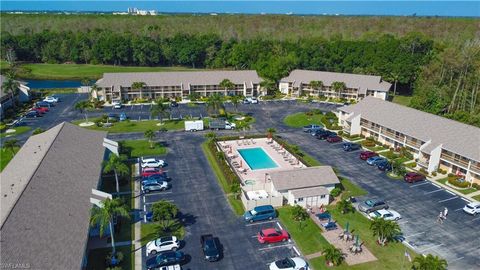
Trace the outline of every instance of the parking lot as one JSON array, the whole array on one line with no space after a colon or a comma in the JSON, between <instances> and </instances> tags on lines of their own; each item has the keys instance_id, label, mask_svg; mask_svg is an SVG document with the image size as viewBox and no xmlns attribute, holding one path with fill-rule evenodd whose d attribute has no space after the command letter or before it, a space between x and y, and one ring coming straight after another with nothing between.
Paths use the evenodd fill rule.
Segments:
<instances>
[{"instance_id":1,"label":"parking lot","mask_svg":"<svg viewBox=\"0 0 480 270\"><path fill-rule=\"evenodd\" d=\"M351 152L344 152L341 147L341 143L330 143L319 140L299 130L279 135L298 145L308 153L324 164L334 166L340 170L340 174L348 178L369 192L369 195L359 199L376 198L386 200L390 207L400 213L403 218L398 222L408 243L421 253L429 253L443 257L449 262L449 269L472 269L480 267L480 245L478 229L480 225L480 217L469 216L461 210L467 202L462 198L428 181L418 182L410 185L401 180L392 180L374 166L368 165L358 157L360 150ZM439 213L446 206L449 210L448 219L442 224L436 223L436 219Z\"/></svg>"},{"instance_id":2,"label":"parking lot","mask_svg":"<svg viewBox=\"0 0 480 270\"><path fill-rule=\"evenodd\" d=\"M223 192L219 186L199 145L203 139L197 134L186 134L176 133L170 135L167 142L169 150L167 155L161 158L166 160L169 165L165 168L169 177L171 177L172 188L166 191L142 195L141 202L141 207L148 211L153 203L159 200L168 200L176 204L180 209L181 213L180 217L185 225L186 233L182 251L188 255L188 261L182 269L266 269L268 263L289 256L295 256L292 242L285 242L262 245L256 240L256 235L260 229L283 226L276 220L251 224L245 223L242 218L234 215ZM203 253L200 246L200 238L201 234L212 234L218 238L223 248L223 258L217 262L208 262L204 260ZM146 258L144 256L143 265Z\"/></svg>"}]
</instances>

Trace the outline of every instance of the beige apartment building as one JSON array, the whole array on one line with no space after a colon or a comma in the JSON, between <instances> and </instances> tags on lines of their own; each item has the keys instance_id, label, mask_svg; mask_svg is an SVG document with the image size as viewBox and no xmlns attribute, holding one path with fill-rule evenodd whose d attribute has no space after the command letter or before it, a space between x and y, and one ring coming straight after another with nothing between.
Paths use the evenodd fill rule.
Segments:
<instances>
[{"instance_id":1,"label":"beige apartment building","mask_svg":"<svg viewBox=\"0 0 480 270\"><path fill-rule=\"evenodd\" d=\"M367 97L356 104L342 107L338 109L339 125L343 126L343 131L351 135L360 134L368 137L372 137L384 144L394 147L405 147L413 153L418 165L426 169L429 173L435 171L439 168L451 173L463 176L467 181L480 183L480 128L468 125L445 118L372 97Z\"/></svg>"},{"instance_id":2,"label":"beige apartment building","mask_svg":"<svg viewBox=\"0 0 480 270\"><path fill-rule=\"evenodd\" d=\"M194 92L200 96L208 96L214 93L219 93L225 95L242 95L247 97L258 96L260 93L260 85L261 79L255 70L243 70L241 71L195 71L173 72L147 72L125 73L105 73L103 77L96 82L98 89L94 95L101 100L111 101L126 100L132 100L138 98L150 99L165 98L173 98L177 97L186 98ZM219 84L225 79L230 80L235 86L231 89L226 89ZM144 84L143 88L137 89L131 87L135 82Z\"/></svg>"},{"instance_id":3,"label":"beige apartment building","mask_svg":"<svg viewBox=\"0 0 480 270\"><path fill-rule=\"evenodd\" d=\"M299 97L303 95L320 96L339 98L343 98L353 100L359 100L366 96L373 96L385 100L391 87L391 84L385 81L384 82L380 76L340 73L319 71L303 70L295 69L286 77L281 79L279 86L280 91L285 94L289 94L295 97ZM339 92L335 91L332 86L334 82L342 82L346 85L345 89ZM311 82L316 81L322 82L322 87L312 87Z\"/></svg>"}]
</instances>

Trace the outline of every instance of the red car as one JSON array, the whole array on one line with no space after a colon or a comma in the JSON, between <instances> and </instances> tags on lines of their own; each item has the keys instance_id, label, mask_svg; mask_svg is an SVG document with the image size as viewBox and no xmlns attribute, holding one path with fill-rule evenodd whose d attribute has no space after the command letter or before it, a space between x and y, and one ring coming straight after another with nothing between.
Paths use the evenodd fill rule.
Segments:
<instances>
[{"instance_id":1,"label":"red car","mask_svg":"<svg viewBox=\"0 0 480 270\"><path fill-rule=\"evenodd\" d=\"M144 168L141 174L141 177L147 177L153 175L160 175L164 173L163 170L162 170L158 168Z\"/></svg>"},{"instance_id":2,"label":"red car","mask_svg":"<svg viewBox=\"0 0 480 270\"><path fill-rule=\"evenodd\" d=\"M326 140L330 143L341 142L342 140L343 139L339 136L335 135L331 136L329 136Z\"/></svg>"},{"instance_id":3,"label":"red car","mask_svg":"<svg viewBox=\"0 0 480 270\"><path fill-rule=\"evenodd\" d=\"M272 243L286 241L289 239L289 235L287 231L285 230L281 230L274 228L266 228L268 229L264 229L257 234L257 238L260 243Z\"/></svg>"},{"instance_id":4,"label":"red car","mask_svg":"<svg viewBox=\"0 0 480 270\"><path fill-rule=\"evenodd\" d=\"M409 172L405 174L404 179L406 182L410 183L414 183L420 181L425 180L425 176L419 173L413 172Z\"/></svg>"},{"instance_id":5,"label":"red car","mask_svg":"<svg viewBox=\"0 0 480 270\"><path fill-rule=\"evenodd\" d=\"M377 156L378 156L378 154L374 152L370 151L362 151L360 154L360 159L365 160L366 160L372 157Z\"/></svg>"},{"instance_id":6,"label":"red car","mask_svg":"<svg viewBox=\"0 0 480 270\"><path fill-rule=\"evenodd\" d=\"M48 108L44 107L35 107L30 110L36 111L41 114L43 114L49 111Z\"/></svg>"}]
</instances>

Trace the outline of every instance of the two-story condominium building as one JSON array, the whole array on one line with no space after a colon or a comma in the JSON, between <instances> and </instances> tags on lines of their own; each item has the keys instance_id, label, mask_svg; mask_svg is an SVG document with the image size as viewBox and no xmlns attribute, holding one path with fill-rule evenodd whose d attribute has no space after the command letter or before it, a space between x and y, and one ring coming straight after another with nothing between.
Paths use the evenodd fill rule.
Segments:
<instances>
[{"instance_id":1,"label":"two-story condominium building","mask_svg":"<svg viewBox=\"0 0 480 270\"><path fill-rule=\"evenodd\" d=\"M358 100L366 96L373 96L385 100L391 87L391 84L385 81L379 76L341 73L305 70L297 70L292 71L289 76L282 79L279 84L279 88L282 93L291 95L297 97L304 95L321 96ZM332 86L336 82L343 82L346 88L341 91L336 91ZM314 81L318 81L322 83L322 86L310 85Z\"/></svg>"},{"instance_id":2,"label":"two-story condominium building","mask_svg":"<svg viewBox=\"0 0 480 270\"><path fill-rule=\"evenodd\" d=\"M190 94L195 93L201 96L208 96L214 93L219 93L225 95L232 95L255 96L259 95L261 79L255 70L243 70L239 71L196 71L174 72L148 72L126 73L105 73L103 77L96 82L98 89L96 96L101 100L113 101L120 100L132 100L138 98L152 99L163 98L171 98L178 97L187 98ZM226 89L219 84L225 79L230 80L235 86L231 89ZM143 83L143 87L138 89L131 86L135 83Z\"/></svg>"},{"instance_id":3,"label":"two-story condominium building","mask_svg":"<svg viewBox=\"0 0 480 270\"><path fill-rule=\"evenodd\" d=\"M455 174L464 176L467 181L480 183L480 128L468 125L442 117L427 113L372 97L367 97L356 104L342 107L338 109L339 124L343 127L343 131L353 135L358 134L374 138L381 143L396 147L405 147L413 153L418 165L424 168L429 172L434 172L439 168Z\"/></svg>"}]
</instances>

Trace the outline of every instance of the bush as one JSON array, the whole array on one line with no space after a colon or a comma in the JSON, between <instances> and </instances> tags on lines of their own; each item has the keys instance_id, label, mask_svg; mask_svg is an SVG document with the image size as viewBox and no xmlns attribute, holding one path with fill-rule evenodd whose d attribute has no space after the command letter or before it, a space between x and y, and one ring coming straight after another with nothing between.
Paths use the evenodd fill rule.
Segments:
<instances>
[{"instance_id":1,"label":"bush","mask_svg":"<svg viewBox=\"0 0 480 270\"><path fill-rule=\"evenodd\" d=\"M437 176L437 172L432 172L432 176L435 176L433 177Z\"/></svg>"},{"instance_id":2,"label":"bush","mask_svg":"<svg viewBox=\"0 0 480 270\"><path fill-rule=\"evenodd\" d=\"M452 173L450 173L446 176L451 177L456 176Z\"/></svg>"},{"instance_id":3,"label":"bush","mask_svg":"<svg viewBox=\"0 0 480 270\"><path fill-rule=\"evenodd\" d=\"M469 186L469 182L465 181L466 180L461 181L455 176L453 177L449 177L448 180L449 184L450 184L457 187L462 188L467 188Z\"/></svg>"},{"instance_id":4,"label":"bush","mask_svg":"<svg viewBox=\"0 0 480 270\"><path fill-rule=\"evenodd\" d=\"M323 114L321 110L319 109L313 109L310 111L314 114L318 115Z\"/></svg>"},{"instance_id":5,"label":"bush","mask_svg":"<svg viewBox=\"0 0 480 270\"><path fill-rule=\"evenodd\" d=\"M414 168L418 165L417 164L416 162L413 162L405 164L405 165L410 168Z\"/></svg>"},{"instance_id":6,"label":"bush","mask_svg":"<svg viewBox=\"0 0 480 270\"><path fill-rule=\"evenodd\" d=\"M36 135L44 132L45 130L41 128L37 128L33 131L32 135Z\"/></svg>"},{"instance_id":7,"label":"bush","mask_svg":"<svg viewBox=\"0 0 480 270\"><path fill-rule=\"evenodd\" d=\"M339 130L341 131L337 131L339 132L337 133L339 136L343 135L343 131Z\"/></svg>"},{"instance_id":8,"label":"bush","mask_svg":"<svg viewBox=\"0 0 480 270\"><path fill-rule=\"evenodd\" d=\"M332 189L330 193L331 196L336 197L340 195L342 191L341 190L341 189L337 187L333 189Z\"/></svg>"},{"instance_id":9,"label":"bush","mask_svg":"<svg viewBox=\"0 0 480 270\"><path fill-rule=\"evenodd\" d=\"M420 168L419 172L424 175L427 176L428 174L429 173L425 170L427 169L421 168Z\"/></svg>"},{"instance_id":10,"label":"bush","mask_svg":"<svg viewBox=\"0 0 480 270\"><path fill-rule=\"evenodd\" d=\"M478 190L480 190L480 185L477 183L473 183L472 186L472 188L474 188Z\"/></svg>"},{"instance_id":11,"label":"bush","mask_svg":"<svg viewBox=\"0 0 480 270\"><path fill-rule=\"evenodd\" d=\"M362 142L362 146L367 147L374 147L375 145L376 144L372 141L366 140Z\"/></svg>"}]
</instances>

